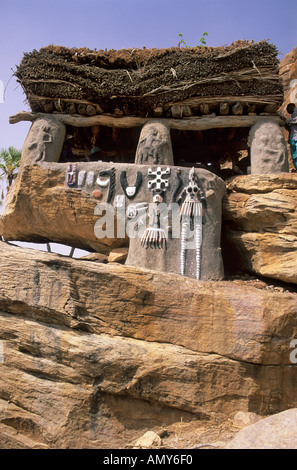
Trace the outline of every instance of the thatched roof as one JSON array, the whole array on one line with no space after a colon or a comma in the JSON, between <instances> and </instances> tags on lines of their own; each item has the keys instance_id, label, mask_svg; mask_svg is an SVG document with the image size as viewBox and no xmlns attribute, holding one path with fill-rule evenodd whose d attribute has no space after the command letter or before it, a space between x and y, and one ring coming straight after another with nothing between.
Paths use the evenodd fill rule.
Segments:
<instances>
[{"instance_id":1,"label":"thatched roof","mask_svg":"<svg viewBox=\"0 0 297 470\"><path fill-rule=\"evenodd\" d=\"M158 49L90 50L85 48L73 49L57 46L50 46L25 54L15 73L18 80L22 85L32 110L47 112L59 111L73 114L77 113L89 115L108 113L115 115L158 116L168 116L174 112L181 113L180 117L216 111L222 101L231 106L239 103L243 108L242 113L254 112L261 113L268 104L275 110L281 105L283 98L283 90L278 74L278 52L275 46L265 41L256 43L243 41L239 41L229 46L215 48L211 47Z\"/></svg>"}]
</instances>

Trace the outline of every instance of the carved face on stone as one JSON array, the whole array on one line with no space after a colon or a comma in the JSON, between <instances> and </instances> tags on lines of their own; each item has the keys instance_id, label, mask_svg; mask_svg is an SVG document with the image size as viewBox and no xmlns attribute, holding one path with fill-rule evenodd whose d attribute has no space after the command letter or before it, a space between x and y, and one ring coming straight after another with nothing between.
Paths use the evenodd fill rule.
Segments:
<instances>
[{"instance_id":1,"label":"carved face on stone","mask_svg":"<svg viewBox=\"0 0 297 470\"><path fill-rule=\"evenodd\" d=\"M134 186L128 186L126 189L127 196L130 197L134 196L134 195L136 191L136 187Z\"/></svg>"},{"instance_id":2,"label":"carved face on stone","mask_svg":"<svg viewBox=\"0 0 297 470\"><path fill-rule=\"evenodd\" d=\"M135 218L137 215L137 206L133 204L130 204L127 209L126 214L129 219Z\"/></svg>"},{"instance_id":3,"label":"carved face on stone","mask_svg":"<svg viewBox=\"0 0 297 470\"><path fill-rule=\"evenodd\" d=\"M61 153L64 142L66 132L66 128L64 124L49 118L42 118L33 122L22 150L22 162L27 163L37 163L41 161L56 162L58 161Z\"/></svg>"}]
</instances>

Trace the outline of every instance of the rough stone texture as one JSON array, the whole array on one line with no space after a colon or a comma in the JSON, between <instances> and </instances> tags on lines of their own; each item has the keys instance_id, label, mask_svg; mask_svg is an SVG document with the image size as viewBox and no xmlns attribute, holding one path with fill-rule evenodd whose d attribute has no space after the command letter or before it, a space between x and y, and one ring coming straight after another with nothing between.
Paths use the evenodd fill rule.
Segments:
<instances>
[{"instance_id":1,"label":"rough stone texture","mask_svg":"<svg viewBox=\"0 0 297 470\"><path fill-rule=\"evenodd\" d=\"M254 423L264 418L260 416L255 413L239 411L235 415L233 419L233 424L239 427L245 427Z\"/></svg>"},{"instance_id":2,"label":"rough stone texture","mask_svg":"<svg viewBox=\"0 0 297 470\"><path fill-rule=\"evenodd\" d=\"M119 262L123 263L126 261L128 254L128 248L122 247L124 248L117 248L112 250L109 254L108 258L108 262Z\"/></svg>"},{"instance_id":3,"label":"rough stone texture","mask_svg":"<svg viewBox=\"0 0 297 470\"><path fill-rule=\"evenodd\" d=\"M296 429L297 409L291 409L263 419L241 430L225 447L225 449L297 449L297 433Z\"/></svg>"},{"instance_id":4,"label":"rough stone texture","mask_svg":"<svg viewBox=\"0 0 297 470\"><path fill-rule=\"evenodd\" d=\"M284 91L284 100L280 110L284 113L288 104L291 102L297 103L297 47L296 47L284 57L279 66L279 75L281 79L283 85Z\"/></svg>"},{"instance_id":5,"label":"rough stone texture","mask_svg":"<svg viewBox=\"0 0 297 470\"><path fill-rule=\"evenodd\" d=\"M283 85L284 95L284 99L279 111L284 117L289 118L291 117L286 110L288 103L294 102L297 106L297 47L296 47L284 57L279 66L279 75ZM291 157L289 145L288 146L289 164L291 169L295 168ZM286 141L288 141L288 131L283 129Z\"/></svg>"},{"instance_id":6,"label":"rough stone texture","mask_svg":"<svg viewBox=\"0 0 297 470\"><path fill-rule=\"evenodd\" d=\"M162 441L160 437L158 434L152 431L147 431L143 436L136 441L134 448L145 449L146 449L154 447L159 447L162 445Z\"/></svg>"},{"instance_id":7,"label":"rough stone texture","mask_svg":"<svg viewBox=\"0 0 297 470\"><path fill-rule=\"evenodd\" d=\"M0 265L2 282L0 288L0 337L3 351L0 379L0 441L2 447L97 448L120 448L153 427L199 418L209 419L214 415L227 415L236 411L249 411L262 415L274 413L296 406L295 380L297 371L290 362L290 340L295 337L296 294L271 292L230 282L195 281L175 275L137 269L117 264L105 264L73 259L54 254L10 246L2 242L0 246Z\"/></svg>"},{"instance_id":8,"label":"rough stone texture","mask_svg":"<svg viewBox=\"0 0 297 470\"><path fill-rule=\"evenodd\" d=\"M1 243L1 266L3 283L0 288L0 298L8 305L15 300L14 311L31 314L36 319L51 324L57 324L94 333L101 333L155 342L171 343L193 351L207 353L212 352L221 356L250 363L273 365L290 364L288 342L291 338L291 320L297 309L295 294L274 292L239 285L226 281L198 281L171 274L159 273L155 271L142 270L118 264L105 264L68 258L53 254L18 248ZM276 330L282 338L275 344L271 342ZM27 275L22 279L22 284L18 283L20 275L25 270ZM176 328L172 328L172 323L177 324ZM269 323L269 318L273 318L273 323Z\"/></svg>"},{"instance_id":9,"label":"rough stone texture","mask_svg":"<svg viewBox=\"0 0 297 470\"><path fill-rule=\"evenodd\" d=\"M87 255L82 256L80 259L83 260L88 260L94 262L103 263L107 263L108 261L108 255L105 255L101 253L97 253L95 252Z\"/></svg>"},{"instance_id":10,"label":"rough stone texture","mask_svg":"<svg viewBox=\"0 0 297 470\"><path fill-rule=\"evenodd\" d=\"M42 161L54 162L58 161L61 153L64 142L66 131L66 126L51 116L45 117L45 116L34 121L31 126L28 134L22 149L22 154L21 165L32 164Z\"/></svg>"},{"instance_id":11,"label":"rough stone texture","mask_svg":"<svg viewBox=\"0 0 297 470\"><path fill-rule=\"evenodd\" d=\"M36 242L51 241L89 250L93 250L104 253L108 253L112 247L121 246L126 240L108 239L100 240L95 237L94 227L99 218L94 213L98 201L91 197L89 193L67 187L66 178L67 164L53 164L45 163L41 165L26 165L18 176L5 201L5 208L0 220L0 233L7 240L14 240Z\"/></svg>"},{"instance_id":12,"label":"rough stone texture","mask_svg":"<svg viewBox=\"0 0 297 470\"><path fill-rule=\"evenodd\" d=\"M207 208L204 212L202 231L201 262L201 280L218 280L224 278L224 272L221 253L221 231L222 209L222 199L225 193L225 185L223 181L215 175L205 170L197 171L201 184L204 189L207 202ZM168 272L180 273L181 230L176 232L176 227L180 228L180 224L179 207L177 213L173 210L168 212L169 217L168 222L169 226L173 228L173 233L178 234L168 240L166 249L158 249L144 248L141 243L141 237L139 236L130 239L128 258L126 262L127 265ZM196 263L196 253L193 237L186 252L186 262L185 275L189 277L195 277ZM189 181L188 177L190 169L186 169L182 168L184 179L184 183L187 187ZM170 203L170 197L165 192L164 203ZM177 168L172 168L172 172L176 173Z\"/></svg>"},{"instance_id":13,"label":"rough stone texture","mask_svg":"<svg viewBox=\"0 0 297 470\"><path fill-rule=\"evenodd\" d=\"M42 162L37 164L26 164L20 172L5 201L5 209L0 220L0 234L7 240L38 242L50 241L107 254L112 248L128 247L127 227L135 225L138 219L130 220L125 212L129 205L145 202L149 204L153 203L153 193L148 187L148 182L151 178L148 174L149 165L117 164L102 162L78 162L76 172L87 171L83 186L69 187L66 183L68 163L58 163ZM225 183L211 172L200 169L195 171L199 177L207 199L203 232L202 261L202 279L221 279L223 275L223 265L220 247L221 227L221 211L222 199L225 192ZM140 229L136 239L130 240L131 251L126 263L133 266L140 266L162 270L167 269L171 272L180 273L180 244L179 231L177 237L168 241L168 250L147 250L140 246L141 233ZM100 201L92 197L92 192L96 188L99 171L108 170L116 166L114 187L110 200L112 215L110 219L112 232L107 231L104 207L99 204L108 202L109 192L109 185L101 187L103 195ZM134 185L137 179L137 171L142 173L142 183L134 199L128 199L121 186L120 179L122 171L126 171L127 181L130 186ZM164 202L169 206L178 183L176 167L170 167L170 175L166 175L170 185L164 194ZM195 256L195 250L189 250L189 258L187 276L195 277L195 267L191 261ZM189 168L181 168L182 185L187 185L189 180ZM123 198L116 207L117 196ZM100 181L108 181L108 177L102 176ZM178 215L177 223L180 230L180 219ZM89 175L93 183L88 185ZM149 224L148 215L144 223ZM153 166L154 171L159 167Z\"/></svg>"},{"instance_id":14,"label":"rough stone texture","mask_svg":"<svg viewBox=\"0 0 297 470\"><path fill-rule=\"evenodd\" d=\"M173 166L174 164L174 160L171 143L170 133L170 129L161 122L157 120L152 120L143 126L136 151L135 162L137 164L160 165L159 164Z\"/></svg>"},{"instance_id":15,"label":"rough stone texture","mask_svg":"<svg viewBox=\"0 0 297 470\"><path fill-rule=\"evenodd\" d=\"M284 173L277 175L253 175L239 176L229 180L227 185L228 191L223 203L223 216L224 220L222 244L223 248L225 268L232 271L237 270L253 272L259 275L290 283L297 284L297 259L296 255L297 241L297 176L293 173Z\"/></svg>"},{"instance_id":16,"label":"rough stone texture","mask_svg":"<svg viewBox=\"0 0 297 470\"><path fill-rule=\"evenodd\" d=\"M250 147L251 169L251 174L275 174L284 172L288 172L289 168L288 159L288 153L284 135L279 125L278 125L268 119L253 126L250 131Z\"/></svg>"}]
</instances>

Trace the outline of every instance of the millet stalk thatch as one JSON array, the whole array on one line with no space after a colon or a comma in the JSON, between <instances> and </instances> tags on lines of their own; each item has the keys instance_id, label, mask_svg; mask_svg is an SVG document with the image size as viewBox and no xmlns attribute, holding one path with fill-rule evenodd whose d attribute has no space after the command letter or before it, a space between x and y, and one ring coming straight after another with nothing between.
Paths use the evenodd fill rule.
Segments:
<instances>
[{"instance_id":1,"label":"millet stalk thatch","mask_svg":"<svg viewBox=\"0 0 297 470\"><path fill-rule=\"evenodd\" d=\"M73 49L57 46L50 46L25 54L15 73L25 92L32 111L37 112L58 112L91 116L103 114L110 114L117 117L128 116L151 117L174 117L185 118L214 112L218 115L225 113L240 114L275 112L283 101L283 91L278 74L278 50L266 41L257 42L238 41L232 45L214 48L210 47L158 49L130 49L101 51L92 51L88 49ZM234 107L238 102L239 111L235 112ZM229 107L222 107L221 103L227 103ZM181 106L176 115L176 105Z\"/></svg>"}]
</instances>

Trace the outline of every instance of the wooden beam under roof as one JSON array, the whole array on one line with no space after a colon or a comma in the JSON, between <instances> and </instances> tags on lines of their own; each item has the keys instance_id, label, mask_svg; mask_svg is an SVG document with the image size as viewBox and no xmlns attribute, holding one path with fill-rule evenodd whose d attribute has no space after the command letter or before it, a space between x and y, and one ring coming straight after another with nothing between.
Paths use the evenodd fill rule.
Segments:
<instances>
[{"instance_id":1,"label":"wooden beam under roof","mask_svg":"<svg viewBox=\"0 0 297 470\"><path fill-rule=\"evenodd\" d=\"M75 127L90 127L99 125L116 128L125 128L142 127L146 122L155 120L152 118L135 117L131 116L117 117L102 114L88 117L84 117L80 115L75 115L55 113L51 114L41 113L35 113L24 111L11 116L9 119L10 124L14 124L23 121L34 121L39 118L54 119L67 125ZM269 115L265 116L249 115L243 115L233 116L227 115L223 116L209 115L208 116L183 118L183 119L158 118L157 120L162 122L172 129L190 131L201 130L205 130L217 128L228 128L251 127L259 121L268 119L278 124L282 124L281 116Z\"/></svg>"}]
</instances>

